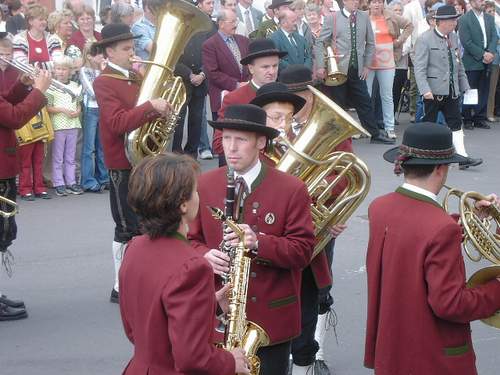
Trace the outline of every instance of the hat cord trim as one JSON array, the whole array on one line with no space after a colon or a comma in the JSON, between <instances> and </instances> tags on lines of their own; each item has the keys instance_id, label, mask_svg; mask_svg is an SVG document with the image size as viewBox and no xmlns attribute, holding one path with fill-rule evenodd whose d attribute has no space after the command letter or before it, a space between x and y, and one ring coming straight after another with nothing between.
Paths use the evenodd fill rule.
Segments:
<instances>
[{"instance_id":1,"label":"hat cord trim","mask_svg":"<svg viewBox=\"0 0 500 375\"><path fill-rule=\"evenodd\" d=\"M455 149L453 146L449 148L440 150L434 150L422 149L409 146L403 144L399 146L399 153L395 161L394 173L399 176L402 172L402 163L407 161L412 158L431 159L438 160L442 160L447 159L451 157L455 154Z\"/></svg>"}]
</instances>

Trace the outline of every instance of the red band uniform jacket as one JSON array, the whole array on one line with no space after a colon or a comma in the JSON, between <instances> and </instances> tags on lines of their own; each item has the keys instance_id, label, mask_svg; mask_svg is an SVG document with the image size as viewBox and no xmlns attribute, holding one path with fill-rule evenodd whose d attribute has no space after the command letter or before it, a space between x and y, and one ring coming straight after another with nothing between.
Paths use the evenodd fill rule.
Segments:
<instances>
[{"instance_id":1,"label":"red band uniform jacket","mask_svg":"<svg viewBox=\"0 0 500 375\"><path fill-rule=\"evenodd\" d=\"M365 355L365 367L374 368L377 375L423 374L428 375L470 375L477 374L470 330L470 321L490 316L500 308L500 282L493 280L478 288L470 289L465 288L465 267L461 251L462 229L452 217L445 212L441 206L430 198L399 187L396 192L378 198L369 206L370 236L367 253L368 307Z\"/></svg>"},{"instance_id":2,"label":"red band uniform jacket","mask_svg":"<svg viewBox=\"0 0 500 375\"><path fill-rule=\"evenodd\" d=\"M126 156L124 144L125 138L125 134L134 130L140 127L159 116L149 101L137 106L136 105L139 94L141 79L135 72L131 72L129 80L121 73L108 66L95 81L93 85L97 102L99 106L100 116L99 130L103 149L105 164L108 169L124 170L132 168Z\"/></svg>"},{"instance_id":3,"label":"red band uniform jacket","mask_svg":"<svg viewBox=\"0 0 500 375\"><path fill-rule=\"evenodd\" d=\"M197 253L181 234L167 238L151 239L145 235L135 237L129 242L120 271L120 310L126 335L134 345L134 354L123 374L128 375L169 375L179 374L235 375L234 359L230 353L213 345L213 319L216 307L212 268L204 258Z\"/></svg>"},{"instance_id":4,"label":"red band uniform jacket","mask_svg":"<svg viewBox=\"0 0 500 375\"><path fill-rule=\"evenodd\" d=\"M17 143L14 130L20 129L33 117L37 114L46 103L46 99L44 95L40 90L36 89L30 90L18 80L5 95L0 96L0 179L7 179L15 177L18 173L18 165L16 149L17 149Z\"/></svg>"},{"instance_id":5,"label":"red band uniform jacket","mask_svg":"<svg viewBox=\"0 0 500 375\"><path fill-rule=\"evenodd\" d=\"M301 329L300 300L301 272L310 262L314 244L313 226L310 211L310 198L305 185L296 178L262 164L262 169L244 203L241 222L247 224L258 234L258 255L252 261L249 282L247 304L247 318L261 326L268 334L272 344L288 341L299 335ZM217 249L222 239L222 223L211 216L207 206L224 207L224 199L226 195L226 167L203 173L199 178L198 189L200 200L200 210L196 219L190 225L189 238L194 246L203 254L210 249Z\"/></svg>"}]
</instances>

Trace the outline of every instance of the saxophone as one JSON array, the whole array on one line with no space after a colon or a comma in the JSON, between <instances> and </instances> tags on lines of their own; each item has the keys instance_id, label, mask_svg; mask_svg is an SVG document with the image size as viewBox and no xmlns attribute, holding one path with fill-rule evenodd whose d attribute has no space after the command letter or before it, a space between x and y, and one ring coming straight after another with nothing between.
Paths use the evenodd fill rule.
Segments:
<instances>
[{"instance_id":1,"label":"saxophone","mask_svg":"<svg viewBox=\"0 0 500 375\"><path fill-rule=\"evenodd\" d=\"M228 277L228 281L230 285L229 294L229 310L227 314L227 320L223 348L229 351L238 348L242 348L249 361L250 374L254 375L258 375L260 371L260 360L256 354L260 347L268 345L270 341L269 337L262 327L246 319L246 308L248 284L251 262L249 255L249 249L245 248L244 243L244 231L232 220L227 218L220 209L213 207L209 207L214 218L220 220L238 236L239 242L237 246L232 248L232 255Z\"/></svg>"}]
</instances>

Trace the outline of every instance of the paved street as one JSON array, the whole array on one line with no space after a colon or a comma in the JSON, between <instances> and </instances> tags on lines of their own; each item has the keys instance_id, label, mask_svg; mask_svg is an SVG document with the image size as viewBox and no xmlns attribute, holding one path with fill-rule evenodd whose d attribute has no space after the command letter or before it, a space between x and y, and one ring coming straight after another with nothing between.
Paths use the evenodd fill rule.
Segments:
<instances>
[{"instance_id":1,"label":"paved street","mask_svg":"<svg viewBox=\"0 0 500 375\"><path fill-rule=\"evenodd\" d=\"M113 227L109 209L108 192L102 194L85 194L81 196L56 197L48 201L22 202L17 220L19 227L18 239L11 249L16 257L15 273L11 279L0 271L0 290L13 298L24 298L30 315L28 319L15 322L0 322L0 375L98 375L120 374L131 355L131 347L122 330L118 306L108 302L113 280L113 265L111 254ZM330 330L327 345L328 360L336 375L362 375L372 373L363 368L364 337L366 310L366 274L364 268L367 239L367 207L372 198L393 190L403 180L393 175L391 165L383 161L381 155L388 147L381 145L370 145L366 139L355 141L355 151L368 164L372 174L372 186L367 199L350 220L348 230L338 239L333 267L335 308L338 316L337 341ZM498 151L500 142L500 124L495 124L491 130L466 131L468 151L471 155L484 158L485 164L469 171L450 170L449 185L485 193L495 191L500 194L500 155ZM472 326L480 375L498 375L500 338L500 332L476 322ZM466 260L468 274L481 266ZM203 162L203 169L214 167L217 161ZM397 131L400 135L404 126L398 126ZM403 124L408 117L403 114L402 119Z\"/></svg>"}]
</instances>

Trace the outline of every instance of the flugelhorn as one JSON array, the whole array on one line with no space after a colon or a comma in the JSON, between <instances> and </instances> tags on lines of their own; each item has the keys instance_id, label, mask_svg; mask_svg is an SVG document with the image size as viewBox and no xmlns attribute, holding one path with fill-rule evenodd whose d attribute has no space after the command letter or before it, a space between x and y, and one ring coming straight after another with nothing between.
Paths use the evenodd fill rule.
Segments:
<instances>
[{"instance_id":1,"label":"flugelhorn","mask_svg":"<svg viewBox=\"0 0 500 375\"><path fill-rule=\"evenodd\" d=\"M7 219L17 214L18 212L18 207L17 203L5 197L1 196L0 197L0 216L4 218L5 219ZM9 206L11 209L10 211L6 211Z\"/></svg>"},{"instance_id":2,"label":"flugelhorn","mask_svg":"<svg viewBox=\"0 0 500 375\"><path fill-rule=\"evenodd\" d=\"M347 75L339 70L337 64L336 57L343 57L343 55L335 55L333 50L331 46L326 46L326 54L325 58L326 62L326 75L324 84L328 86L338 86L344 84L347 80Z\"/></svg>"},{"instance_id":3,"label":"flugelhorn","mask_svg":"<svg viewBox=\"0 0 500 375\"><path fill-rule=\"evenodd\" d=\"M449 212L449 201L452 196L459 198L459 206L460 222L464 230L464 234L462 244L465 252L471 260L477 262L484 258L495 264L494 265L483 268L473 274L469 279L467 283L467 287L474 287L485 283L500 276L500 235L498 231L500 227L500 207L494 203L483 209L487 217L483 218L479 216L475 207L475 202L482 200L490 200L486 196L474 191L465 192L445 185L443 186L448 190L443 201L443 206L445 210ZM500 328L500 311L488 318L482 319L482 322L496 328Z\"/></svg>"},{"instance_id":4,"label":"flugelhorn","mask_svg":"<svg viewBox=\"0 0 500 375\"><path fill-rule=\"evenodd\" d=\"M1 61L10 65L21 72L26 74L31 77L35 77L38 73L39 69L32 65L21 62L17 60L11 60L0 56L0 61ZM80 97L82 93L81 89L79 90L75 90L59 81L52 78L49 90L55 91L64 94L69 94L72 98L73 101Z\"/></svg>"}]
</instances>

